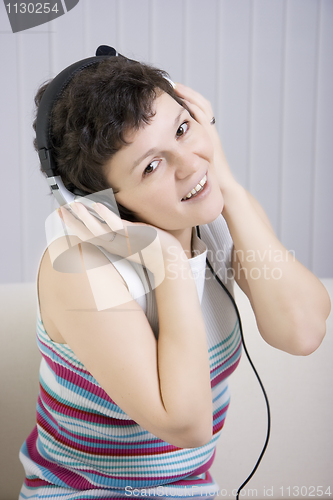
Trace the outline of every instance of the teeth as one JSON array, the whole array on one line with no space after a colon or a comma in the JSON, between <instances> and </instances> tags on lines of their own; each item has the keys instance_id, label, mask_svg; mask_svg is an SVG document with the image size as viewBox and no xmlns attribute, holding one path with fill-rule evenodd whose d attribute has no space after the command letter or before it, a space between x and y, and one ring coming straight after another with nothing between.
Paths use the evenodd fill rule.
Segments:
<instances>
[{"instance_id":1,"label":"teeth","mask_svg":"<svg viewBox=\"0 0 333 500\"><path fill-rule=\"evenodd\" d=\"M183 200L191 198L194 195L198 193L202 189L205 184L207 180L207 176L205 175L203 179L197 184L197 186L190 191L183 199Z\"/></svg>"}]
</instances>

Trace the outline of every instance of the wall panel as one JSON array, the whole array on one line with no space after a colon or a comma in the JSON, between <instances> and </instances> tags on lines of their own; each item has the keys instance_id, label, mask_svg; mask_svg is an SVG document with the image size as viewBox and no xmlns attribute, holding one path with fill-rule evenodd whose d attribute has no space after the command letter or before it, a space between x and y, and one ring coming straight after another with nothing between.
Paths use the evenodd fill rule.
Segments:
<instances>
[{"instance_id":1,"label":"wall panel","mask_svg":"<svg viewBox=\"0 0 333 500\"><path fill-rule=\"evenodd\" d=\"M284 44L284 29L285 3L278 0L274 0L268 3L264 0L256 0L254 4L252 37L253 36L252 50L251 93L251 113L249 121L249 152L248 171L249 189L265 208L274 228L278 231L280 192L281 140L281 123L283 119L282 91Z\"/></svg>"},{"instance_id":2,"label":"wall panel","mask_svg":"<svg viewBox=\"0 0 333 500\"><path fill-rule=\"evenodd\" d=\"M218 120L217 125L220 133L227 158L236 176L237 180L247 187L247 171L249 138L248 131L250 88L250 63L252 19L252 1L245 2L241 0L229 1L224 0L219 2L218 23L218 42L219 46L218 77L219 86L216 90L219 101L217 116Z\"/></svg>"},{"instance_id":3,"label":"wall panel","mask_svg":"<svg viewBox=\"0 0 333 500\"><path fill-rule=\"evenodd\" d=\"M118 0L118 14L119 46L119 52L131 58L140 60L144 62L149 62L150 58L151 30L151 12L149 0L140 0L139 2L136 0Z\"/></svg>"},{"instance_id":4,"label":"wall panel","mask_svg":"<svg viewBox=\"0 0 333 500\"><path fill-rule=\"evenodd\" d=\"M314 200L313 207L312 260L313 271L320 276L333 276L333 268L332 249L333 243L333 224L332 220L333 214L333 103L332 95L333 91L333 56L332 52L333 40L332 22L333 18L333 3L329 0L322 0L320 12L318 66L317 104L314 163L315 167L313 191Z\"/></svg>"},{"instance_id":5,"label":"wall panel","mask_svg":"<svg viewBox=\"0 0 333 500\"><path fill-rule=\"evenodd\" d=\"M166 2L153 1L152 5L153 9L152 16L152 23L153 39L151 45L152 61L156 66L166 70L174 81L184 82L183 73L185 61L184 51L185 41L185 31L184 20L185 2L179 2L179 0L170 0Z\"/></svg>"},{"instance_id":6,"label":"wall panel","mask_svg":"<svg viewBox=\"0 0 333 500\"><path fill-rule=\"evenodd\" d=\"M49 44L48 33L40 33L25 37L22 33L18 37L20 41L19 70L19 98L21 119L20 128L21 143L20 150L21 190L22 210L21 214L22 228L22 239L24 251L22 255L23 263L23 281L30 281L36 278L39 259L46 246L44 226L45 222L45 215L51 212L53 205L53 200L50 195L50 191L41 172L38 157L33 147L34 132L31 125L34 118L34 97L40 83L44 83L48 64ZM29 57L31 54L39 54L39 57ZM40 60L44 62L45 66L40 64ZM24 44L22 39L24 36Z\"/></svg>"},{"instance_id":7,"label":"wall panel","mask_svg":"<svg viewBox=\"0 0 333 500\"><path fill-rule=\"evenodd\" d=\"M22 252L23 248L22 235L22 224L21 215L23 208L20 194L21 184L21 172L20 168L21 160L20 143L21 139L20 132L21 112L18 97L19 92L18 56L18 39L13 40L12 34L5 31L8 27L5 22L0 26L5 28L0 35L0 57L2 65L7 71L0 71L0 107L1 111L0 134L1 168L1 199L0 222L1 226L0 273L1 282L18 282L22 280ZM4 5L0 3L0 18L5 15L4 11Z\"/></svg>"},{"instance_id":8,"label":"wall panel","mask_svg":"<svg viewBox=\"0 0 333 500\"><path fill-rule=\"evenodd\" d=\"M84 7L83 9L84 2L80 1L76 7L64 15L48 23L51 37L51 55L52 70L55 74L59 72L67 66L79 59L85 57L85 28Z\"/></svg>"},{"instance_id":9,"label":"wall panel","mask_svg":"<svg viewBox=\"0 0 333 500\"><path fill-rule=\"evenodd\" d=\"M314 134L316 92L317 50L319 3L311 0L295 0L287 3L286 46L285 76L284 87L284 112L282 158L282 195L281 204L280 235L283 243L290 249L295 250L296 257L307 266L311 266L311 225L313 209L313 189Z\"/></svg>"},{"instance_id":10,"label":"wall panel","mask_svg":"<svg viewBox=\"0 0 333 500\"><path fill-rule=\"evenodd\" d=\"M118 4L117 0L109 0L106 6L105 1L101 7L95 0L87 0L83 3L85 22L85 43L86 49L84 57L89 57L95 54L96 49L100 45L109 45L120 51L118 39Z\"/></svg>"},{"instance_id":11,"label":"wall panel","mask_svg":"<svg viewBox=\"0 0 333 500\"><path fill-rule=\"evenodd\" d=\"M186 37L184 41L184 57L185 71L183 77L183 83L191 86L199 92L204 93L214 106L215 96L216 66L216 21L217 9L215 0L207 0L205 3L200 0L186 0L186 23L184 31Z\"/></svg>"}]
</instances>

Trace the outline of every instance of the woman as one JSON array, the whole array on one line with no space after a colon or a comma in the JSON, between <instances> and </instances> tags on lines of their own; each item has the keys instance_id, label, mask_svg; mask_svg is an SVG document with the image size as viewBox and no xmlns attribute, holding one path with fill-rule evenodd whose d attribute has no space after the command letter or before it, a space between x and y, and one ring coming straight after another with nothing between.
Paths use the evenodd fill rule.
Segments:
<instances>
[{"instance_id":1,"label":"woman","mask_svg":"<svg viewBox=\"0 0 333 500\"><path fill-rule=\"evenodd\" d=\"M213 460L216 441L222 429L229 400L227 379L238 364L241 346L238 321L230 298L217 281L217 275L231 293L234 278L250 299L261 335L270 345L293 354L308 355L321 344L330 307L328 295L320 282L288 253L277 239L262 208L233 178L222 150L209 103L194 91L180 84L173 88L161 71L117 57L111 57L73 74L52 108L51 133L58 172L66 186L90 193L112 188L122 219L98 202L94 208L103 223L95 217L80 203L71 203L71 212L61 207L59 216L72 233L70 249L63 255L61 270L53 257L62 253L64 241L60 238L50 244L41 261L38 281L40 316L38 323L38 341L43 357L40 375L41 387L37 410L37 426L22 447L21 457L27 475L19 498L125 498L129 496L148 496L158 498L214 495L219 491L208 471ZM44 86L35 98L38 105L45 90ZM278 263L270 257L278 252L281 257Z\"/></svg>"}]
</instances>

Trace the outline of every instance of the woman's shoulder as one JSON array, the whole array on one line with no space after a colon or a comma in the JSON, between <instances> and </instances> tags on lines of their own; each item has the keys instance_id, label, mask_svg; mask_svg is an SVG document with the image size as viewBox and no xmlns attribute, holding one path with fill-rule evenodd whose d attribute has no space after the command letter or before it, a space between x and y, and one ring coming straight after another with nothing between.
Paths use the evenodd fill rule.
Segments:
<instances>
[{"instance_id":1,"label":"woman's shoulder","mask_svg":"<svg viewBox=\"0 0 333 500\"><path fill-rule=\"evenodd\" d=\"M128 292L125 281L107 257L94 245L71 240L71 244L60 237L49 245L42 257L40 264L37 284L40 313L45 328L50 338L56 342L62 343L66 342L57 326L59 317L67 311L92 310L96 309L96 297L92 285L92 281L97 282L94 286L98 288L102 268L108 265L107 273L109 281L115 294Z\"/></svg>"}]
</instances>

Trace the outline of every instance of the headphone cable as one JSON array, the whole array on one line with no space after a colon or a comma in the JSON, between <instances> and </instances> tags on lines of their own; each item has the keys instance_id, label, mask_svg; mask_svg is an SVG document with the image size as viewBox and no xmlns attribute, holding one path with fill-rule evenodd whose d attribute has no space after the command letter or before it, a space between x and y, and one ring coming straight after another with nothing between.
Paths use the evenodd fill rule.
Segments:
<instances>
[{"instance_id":1,"label":"headphone cable","mask_svg":"<svg viewBox=\"0 0 333 500\"><path fill-rule=\"evenodd\" d=\"M262 391L265 400L267 415L267 430L266 437L264 445L255 465L252 470L252 471L246 479L237 490L236 500L239 500L239 496L240 492L253 476L258 468L261 461L267 448L270 436L271 422L271 416L270 407L267 395L265 389L257 371L251 359L246 346L244 339L242 324L240 314L236 303L234 298L230 292L221 280L217 275L214 270L207 257L206 262L210 270L217 281L223 289L227 294L231 301L235 310L238 320L239 324L242 343L244 351L257 379ZM197 225L197 233L200 239L200 231Z\"/></svg>"}]
</instances>

